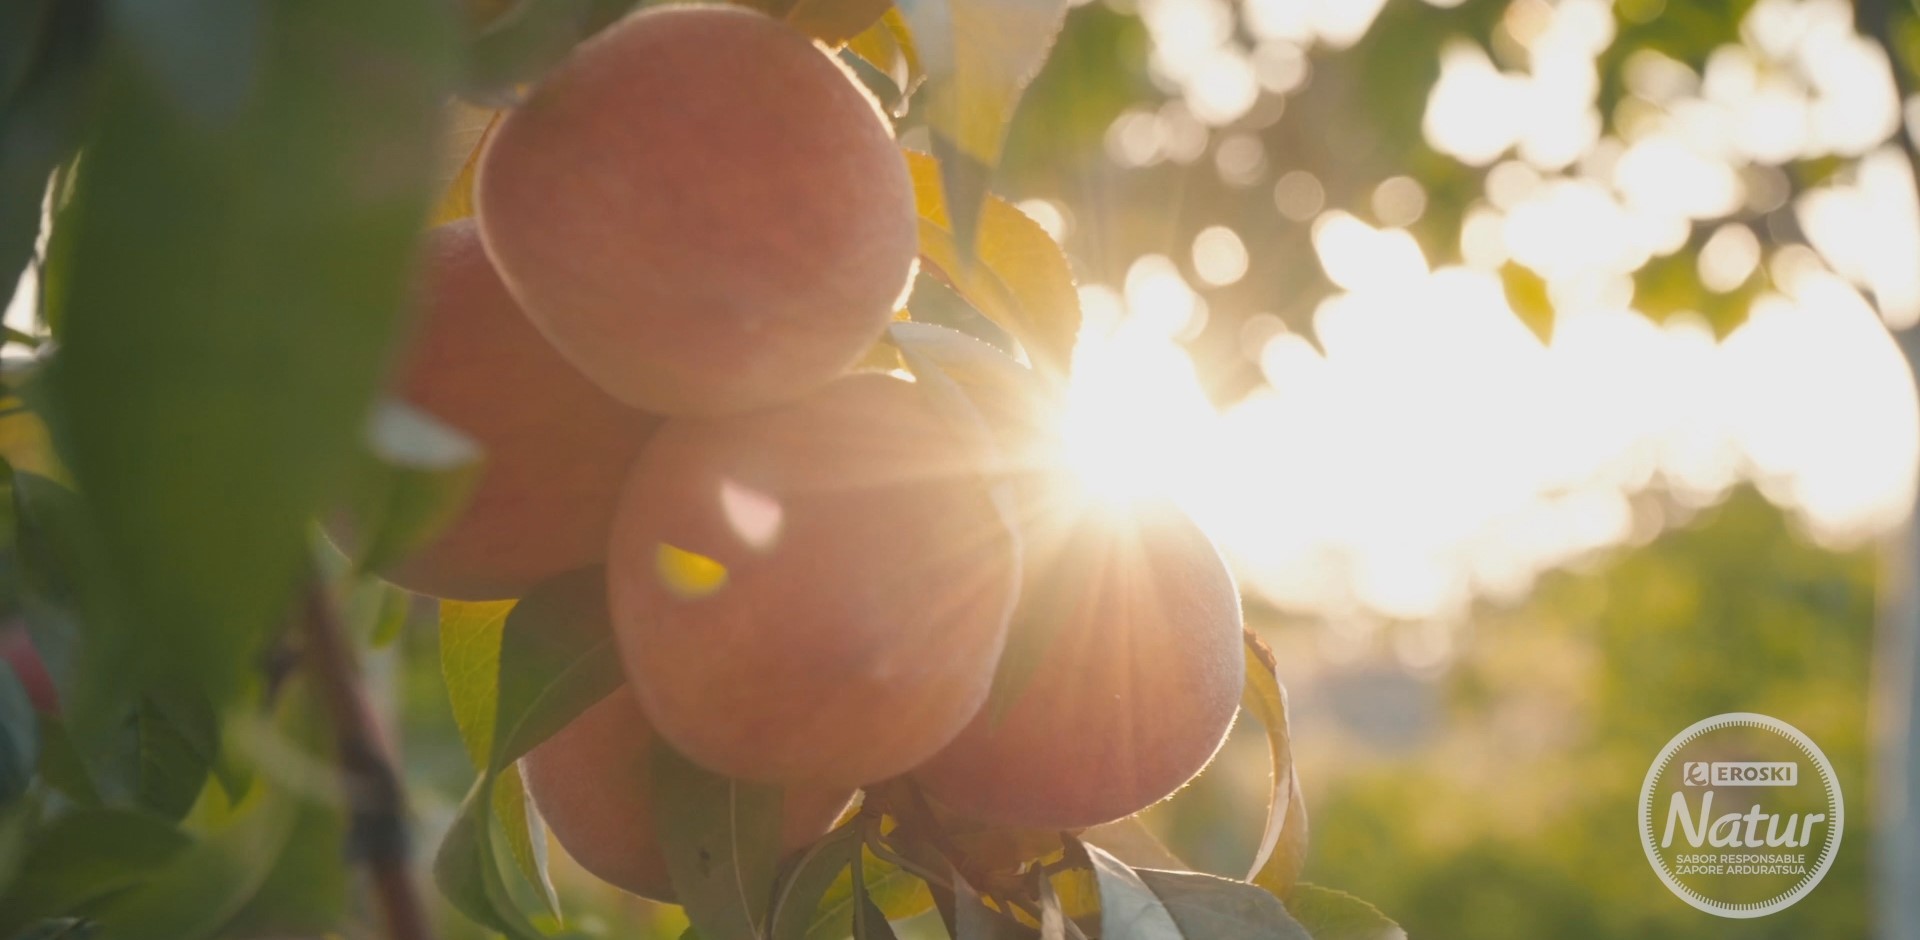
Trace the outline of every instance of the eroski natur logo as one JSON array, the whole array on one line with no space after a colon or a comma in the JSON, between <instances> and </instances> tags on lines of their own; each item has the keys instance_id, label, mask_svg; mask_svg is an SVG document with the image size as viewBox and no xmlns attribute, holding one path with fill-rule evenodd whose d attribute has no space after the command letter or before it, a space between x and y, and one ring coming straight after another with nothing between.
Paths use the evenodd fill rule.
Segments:
<instances>
[{"instance_id":1,"label":"eroski natur logo","mask_svg":"<svg viewBox=\"0 0 1920 940\"><path fill-rule=\"evenodd\" d=\"M1844 826L1844 804L1838 781L1829 760L1805 734L1778 719L1754 713L1727 713L1697 722L1671 739L1648 770L1639 800L1639 832L1647 857L1661 880L1682 900L1703 911L1727 918L1754 918L1778 911L1798 902L1821 881L1838 851Z\"/></svg>"}]
</instances>

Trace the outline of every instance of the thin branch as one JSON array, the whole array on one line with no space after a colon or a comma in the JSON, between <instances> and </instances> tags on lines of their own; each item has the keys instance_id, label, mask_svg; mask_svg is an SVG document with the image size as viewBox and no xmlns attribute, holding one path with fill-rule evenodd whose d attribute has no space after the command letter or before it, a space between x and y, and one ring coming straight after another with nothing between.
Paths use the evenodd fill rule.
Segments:
<instances>
[{"instance_id":1,"label":"thin branch","mask_svg":"<svg viewBox=\"0 0 1920 940\"><path fill-rule=\"evenodd\" d=\"M302 604L306 661L334 728L340 770L351 814L349 852L366 864L389 940L430 940L431 936L417 884L410 871L403 788L363 691L346 634L322 579L310 576Z\"/></svg>"}]
</instances>

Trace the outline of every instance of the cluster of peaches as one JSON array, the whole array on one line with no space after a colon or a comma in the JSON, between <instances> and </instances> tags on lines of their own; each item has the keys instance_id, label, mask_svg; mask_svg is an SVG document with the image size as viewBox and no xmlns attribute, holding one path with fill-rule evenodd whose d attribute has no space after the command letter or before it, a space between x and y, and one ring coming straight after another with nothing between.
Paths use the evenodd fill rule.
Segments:
<instances>
[{"instance_id":1,"label":"cluster of peaches","mask_svg":"<svg viewBox=\"0 0 1920 940\"><path fill-rule=\"evenodd\" d=\"M563 572L602 564L627 684L532 752L523 765L534 803L562 845L587 869L621 888L658 899L670 893L649 807L650 750L660 741L716 774L783 787L783 839L794 848L824 833L860 788L908 774L944 810L995 826L1069 830L1128 816L1179 789L1209 761L1233 721L1244 677L1237 591L1212 545L1178 510L1150 501L1116 512L1092 510L1061 473L1014 459L1033 432L1020 419L959 421L928 383L857 366L886 331L916 271L916 206L906 163L876 102L829 53L780 21L736 7L670 6L633 14L581 46L497 124L478 163L474 216L428 233L417 324L394 393L479 442L487 456L473 497L447 529L384 575L411 590L453 599L512 598ZM1013 697L986 708L1003 656L1029 650Z\"/></svg>"}]
</instances>

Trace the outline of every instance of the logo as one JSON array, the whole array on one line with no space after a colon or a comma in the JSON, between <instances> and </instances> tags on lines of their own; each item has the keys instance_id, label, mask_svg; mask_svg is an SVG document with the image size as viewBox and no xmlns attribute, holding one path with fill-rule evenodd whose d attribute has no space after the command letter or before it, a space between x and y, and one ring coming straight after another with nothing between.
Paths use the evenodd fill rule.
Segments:
<instances>
[{"instance_id":1,"label":"logo","mask_svg":"<svg viewBox=\"0 0 1920 940\"><path fill-rule=\"evenodd\" d=\"M1758 918L1795 904L1821 881L1839 850L1844 820L1843 798L1833 768L1819 748L1799 730L1777 719L1753 713L1730 713L1699 721L1669 741L1648 771L1639 799L1639 828L1643 848L1658 877L1683 901L1702 911L1728 918Z\"/></svg>"}]
</instances>

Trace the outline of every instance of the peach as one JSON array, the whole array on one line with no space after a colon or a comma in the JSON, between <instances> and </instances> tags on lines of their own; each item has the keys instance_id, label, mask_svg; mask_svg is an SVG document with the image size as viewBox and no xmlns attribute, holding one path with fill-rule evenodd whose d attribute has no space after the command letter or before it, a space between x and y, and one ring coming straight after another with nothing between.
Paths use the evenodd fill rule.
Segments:
<instances>
[{"instance_id":1,"label":"peach","mask_svg":"<svg viewBox=\"0 0 1920 940\"><path fill-rule=\"evenodd\" d=\"M669 414L734 412L795 397L845 371L880 334L910 283L917 247L916 211L906 164L877 105L844 67L797 30L760 13L732 6L670 5L634 13L582 45L501 121L481 159L476 197L486 248L536 324L572 362L614 396L637 407Z\"/></svg>"},{"instance_id":2,"label":"peach","mask_svg":"<svg viewBox=\"0 0 1920 940\"><path fill-rule=\"evenodd\" d=\"M569 366L527 321L486 260L474 222L463 219L429 231L424 256L424 307L396 380L396 395L477 441L485 455L475 491L456 519L422 548L383 575L404 588L441 597L464 599L514 598L548 577L604 559L611 513L627 471L660 419L619 404Z\"/></svg>"},{"instance_id":3,"label":"peach","mask_svg":"<svg viewBox=\"0 0 1920 940\"><path fill-rule=\"evenodd\" d=\"M673 892L664 855L657 844L652 803L652 754L656 740L631 692L624 687L591 707L523 759L527 789L542 818L570 856L593 875L635 895L672 902ZM782 803L781 842L784 852L801 848L829 830L851 800L852 790L787 792Z\"/></svg>"},{"instance_id":4,"label":"peach","mask_svg":"<svg viewBox=\"0 0 1920 940\"><path fill-rule=\"evenodd\" d=\"M964 815L1000 824L1045 829L1080 828L1128 816L1175 792L1203 768L1224 740L1237 711L1244 680L1241 610L1235 584L1212 544L1178 509L1161 502L1119 507L1089 505L1051 489L1051 501L1036 499L1025 525L1029 550L1025 592L1011 631L1049 630L1027 683L997 717L985 710L914 776L935 800Z\"/></svg>"},{"instance_id":5,"label":"peach","mask_svg":"<svg viewBox=\"0 0 1920 940\"><path fill-rule=\"evenodd\" d=\"M631 684L661 736L702 766L733 777L792 785L860 786L905 772L945 745L976 712L987 693L1017 589L1018 544L975 471L977 455L915 384L870 372L845 377L798 401L769 410L717 418L669 420L638 462L618 511L608 565L613 622Z\"/></svg>"}]
</instances>

